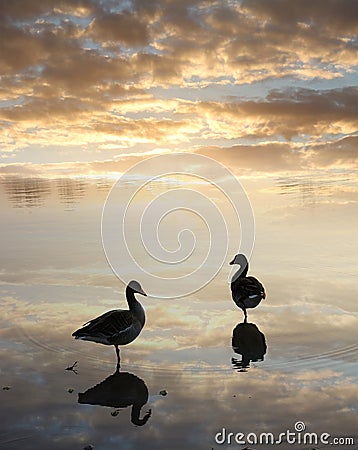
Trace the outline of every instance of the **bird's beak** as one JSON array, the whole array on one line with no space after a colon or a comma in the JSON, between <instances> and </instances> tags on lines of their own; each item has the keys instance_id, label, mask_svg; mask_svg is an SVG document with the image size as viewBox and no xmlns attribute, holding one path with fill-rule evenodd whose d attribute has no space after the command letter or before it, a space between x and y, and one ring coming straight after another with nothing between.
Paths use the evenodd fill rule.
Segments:
<instances>
[{"instance_id":1,"label":"bird's beak","mask_svg":"<svg viewBox=\"0 0 358 450\"><path fill-rule=\"evenodd\" d=\"M148 296L147 295L143 290L139 290L141 291L138 291L138 293L144 296Z\"/></svg>"},{"instance_id":2,"label":"bird's beak","mask_svg":"<svg viewBox=\"0 0 358 450\"><path fill-rule=\"evenodd\" d=\"M234 258L230 263L229 261L229 265L233 265L235 260Z\"/></svg>"}]
</instances>

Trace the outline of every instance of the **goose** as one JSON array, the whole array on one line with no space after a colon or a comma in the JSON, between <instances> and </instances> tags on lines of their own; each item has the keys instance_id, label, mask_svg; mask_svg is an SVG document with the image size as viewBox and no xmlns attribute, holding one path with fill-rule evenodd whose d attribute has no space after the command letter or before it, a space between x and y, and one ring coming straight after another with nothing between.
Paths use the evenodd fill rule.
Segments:
<instances>
[{"instance_id":1,"label":"goose","mask_svg":"<svg viewBox=\"0 0 358 450\"><path fill-rule=\"evenodd\" d=\"M258 306L262 300L266 298L265 290L262 284L254 277L250 276L246 277L249 265L247 258L242 254L237 254L229 264L231 265L236 264L240 265L240 269L233 275L231 282L231 291L233 300L237 306L243 310L245 317L245 323L247 320L247 314L246 309L250 308L254 308Z\"/></svg>"},{"instance_id":2,"label":"goose","mask_svg":"<svg viewBox=\"0 0 358 450\"><path fill-rule=\"evenodd\" d=\"M129 310L118 309L109 311L85 323L82 327L75 331L72 335L76 339L91 341L107 345L114 345L117 357L117 368L120 368L120 351L119 346L127 345L136 339L140 333L145 323L145 312L141 304L135 297L135 293L147 296L139 283L133 280L126 286L126 298L129 306Z\"/></svg>"}]
</instances>

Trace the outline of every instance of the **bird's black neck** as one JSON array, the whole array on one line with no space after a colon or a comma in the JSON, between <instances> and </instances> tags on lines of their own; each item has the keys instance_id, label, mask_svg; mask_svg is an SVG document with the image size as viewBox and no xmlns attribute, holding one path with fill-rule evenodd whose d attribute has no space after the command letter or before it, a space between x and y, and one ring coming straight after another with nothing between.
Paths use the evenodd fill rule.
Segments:
<instances>
[{"instance_id":1,"label":"bird's black neck","mask_svg":"<svg viewBox=\"0 0 358 450\"><path fill-rule=\"evenodd\" d=\"M239 273L239 278L243 278L247 276L248 270L248 264L246 264L246 265L242 270L241 266L239 270L237 273Z\"/></svg>"},{"instance_id":2,"label":"bird's black neck","mask_svg":"<svg viewBox=\"0 0 358 450\"><path fill-rule=\"evenodd\" d=\"M135 314L142 324L143 326L145 322L145 313L143 308L139 301L135 298L134 291L128 286L127 285L126 292L126 297L129 308L130 311L134 314Z\"/></svg>"},{"instance_id":3,"label":"bird's black neck","mask_svg":"<svg viewBox=\"0 0 358 450\"><path fill-rule=\"evenodd\" d=\"M137 308L136 307L139 303L137 299L135 297L133 289L128 286L127 285L126 292L126 297L128 304L130 310Z\"/></svg>"},{"instance_id":4,"label":"bird's black neck","mask_svg":"<svg viewBox=\"0 0 358 450\"><path fill-rule=\"evenodd\" d=\"M246 277L248 272L248 263L244 269L243 273L242 274L243 277Z\"/></svg>"},{"instance_id":5,"label":"bird's black neck","mask_svg":"<svg viewBox=\"0 0 358 450\"><path fill-rule=\"evenodd\" d=\"M232 278L231 282L234 283L235 283L236 280L243 278L245 278L247 274L248 270L248 263L244 268L243 270L241 266L238 271L236 271Z\"/></svg>"}]
</instances>

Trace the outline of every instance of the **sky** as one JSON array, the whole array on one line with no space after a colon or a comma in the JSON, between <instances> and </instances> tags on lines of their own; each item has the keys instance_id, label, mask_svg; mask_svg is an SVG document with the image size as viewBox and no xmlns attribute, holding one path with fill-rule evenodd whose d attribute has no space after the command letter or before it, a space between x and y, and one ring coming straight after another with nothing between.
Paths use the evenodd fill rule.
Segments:
<instances>
[{"instance_id":1,"label":"sky","mask_svg":"<svg viewBox=\"0 0 358 450\"><path fill-rule=\"evenodd\" d=\"M0 173L92 175L118 171L148 156L171 152L198 152L250 173L284 173L294 170L350 170L357 165L358 67L358 8L355 0L233 0L213 1L183 0L55 0L19 0L12 2L0 0Z\"/></svg>"}]
</instances>

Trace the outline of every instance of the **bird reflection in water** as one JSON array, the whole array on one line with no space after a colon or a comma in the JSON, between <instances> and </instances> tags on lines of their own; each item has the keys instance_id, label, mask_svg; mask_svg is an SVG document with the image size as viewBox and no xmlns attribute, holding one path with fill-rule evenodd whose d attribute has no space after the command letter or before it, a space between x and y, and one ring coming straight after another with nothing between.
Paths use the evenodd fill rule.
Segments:
<instances>
[{"instance_id":1,"label":"bird reflection in water","mask_svg":"<svg viewBox=\"0 0 358 450\"><path fill-rule=\"evenodd\" d=\"M118 408L125 408L132 405L131 416L131 421L134 425L141 426L145 425L151 416L151 412L150 408L141 419L140 417L142 407L148 402L148 389L144 381L135 375L127 372L120 372L118 368L115 372L100 383L89 389L85 392L78 395L78 403L84 404L97 405Z\"/></svg>"},{"instance_id":2,"label":"bird reflection in water","mask_svg":"<svg viewBox=\"0 0 358 450\"><path fill-rule=\"evenodd\" d=\"M242 356L241 362L236 358L232 358L232 363L234 368L245 373L250 366L250 362L263 361L267 348L265 336L254 323L249 323L245 322L237 324L233 330L232 341L232 347L234 352Z\"/></svg>"}]
</instances>

